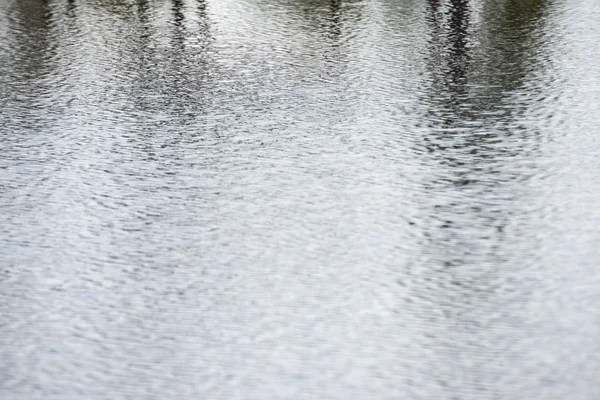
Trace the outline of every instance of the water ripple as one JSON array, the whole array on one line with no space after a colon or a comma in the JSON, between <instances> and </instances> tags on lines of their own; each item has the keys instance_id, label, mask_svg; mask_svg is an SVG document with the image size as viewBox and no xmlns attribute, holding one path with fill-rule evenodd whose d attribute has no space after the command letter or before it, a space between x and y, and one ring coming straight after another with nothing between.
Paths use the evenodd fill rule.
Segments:
<instances>
[{"instance_id":1,"label":"water ripple","mask_svg":"<svg viewBox=\"0 0 600 400\"><path fill-rule=\"evenodd\" d=\"M599 68L594 56L599 51L598 5L593 0L501 0L358 1L350 0L270 1L148 0L11 0L0 3L0 249L0 394L3 399L163 399L168 398L239 399L598 399L599 337L600 333L598 255L598 140Z\"/></svg>"}]
</instances>

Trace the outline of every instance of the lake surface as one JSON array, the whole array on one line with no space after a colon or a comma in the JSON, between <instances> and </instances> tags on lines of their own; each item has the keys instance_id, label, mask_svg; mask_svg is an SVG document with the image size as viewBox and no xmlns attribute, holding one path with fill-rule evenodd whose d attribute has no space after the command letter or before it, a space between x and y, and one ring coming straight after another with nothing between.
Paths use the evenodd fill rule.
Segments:
<instances>
[{"instance_id":1,"label":"lake surface","mask_svg":"<svg viewBox=\"0 0 600 400\"><path fill-rule=\"evenodd\" d=\"M1 0L0 5L0 396L3 400L202 399L596 400L600 398L600 21L598 0L147 0Z\"/></svg>"}]
</instances>

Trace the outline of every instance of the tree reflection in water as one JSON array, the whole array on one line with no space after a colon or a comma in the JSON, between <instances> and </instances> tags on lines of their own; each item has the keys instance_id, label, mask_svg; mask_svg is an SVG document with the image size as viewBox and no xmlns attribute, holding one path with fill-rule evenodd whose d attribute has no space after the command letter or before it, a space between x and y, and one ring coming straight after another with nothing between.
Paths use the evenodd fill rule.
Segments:
<instances>
[{"instance_id":1,"label":"tree reflection in water","mask_svg":"<svg viewBox=\"0 0 600 400\"><path fill-rule=\"evenodd\" d=\"M585 308L571 296L594 271L593 229L579 230L599 187L590 172L584 190L561 178L582 175L580 153L593 168L594 154L577 140L593 137L573 118L566 151L555 157L548 143L558 138L555 98L565 81L552 82L551 53L559 40L548 37L547 15L576 28L569 33L594 50L595 43L576 23L582 16L552 11L553 0L255 0L16 0L0 2L0 103L1 189L0 297L2 336L10 345L0 347L0 371L20 398L48 398L47 393L66 393L72 397L198 398L425 398L563 398L560 387L577 389L578 370L597 366L591 357L598 331L583 311L574 319L569 311ZM556 181L575 192L562 207L578 209L562 219L545 196L557 192L544 178L550 164ZM570 233L569 259L584 266L577 277L547 255L562 245L561 232ZM580 87L573 87L573 98L584 103ZM546 300L555 287L570 289ZM556 222L554 234L543 228Z\"/></svg>"}]
</instances>

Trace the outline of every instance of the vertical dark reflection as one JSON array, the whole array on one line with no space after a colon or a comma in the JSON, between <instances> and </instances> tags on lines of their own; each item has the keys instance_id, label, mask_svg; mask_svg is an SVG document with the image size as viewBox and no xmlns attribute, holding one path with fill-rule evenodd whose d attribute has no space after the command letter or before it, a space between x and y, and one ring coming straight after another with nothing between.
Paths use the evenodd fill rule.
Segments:
<instances>
[{"instance_id":1,"label":"vertical dark reflection","mask_svg":"<svg viewBox=\"0 0 600 400\"><path fill-rule=\"evenodd\" d=\"M430 55L431 87L428 97L424 100L428 109L426 119L431 132L423 137L424 145L433 158L447 169L439 172L445 178L437 184L449 185L444 189L453 189L443 194L449 195L453 192L459 197L471 190L492 190L497 183L496 175L510 166L510 158L529 151L537 146L533 132L524 130L518 121L518 116L536 104L532 103L507 104L510 93L524 89L522 85L526 75L544 67L533 57L541 48L534 38L543 27L539 19L543 1L535 0L520 2L509 0L484 7L483 24L477 27L470 27L470 9L468 0L455 0L443 3L437 0L430 0L428 5L431 31ZM517 134L529 134L519 146L514 146L514 141L507 139ZM472 41L476 34L480 42L476 48ZM517 176L503 176L505 180L517 179ZM452 223L446 220L441 225ZM525 6L534 3L532 7Z\"/></svg>"},{"instance_id":2,"label":"vertical dark reflection","mask_svg":"<svg viewBox=\"0 0 600 400\"><path fill-rule=\"evenodd\" d=\"M172 88L173 92L181 92L183 82L181 81L186 79L186 48L185 44L188 34L186 31L183 0L171 0L172 22L174 29L172 33L172 44L171 53L169 58L172 63L171 67L171 71L175 72L173 76Z\"/></svg>"},{"instance_id":3,"label":"vertical dark reflection","mask_svg":"<svg viewBox=\"0 0 600 400\"><path fill-rule=\"evenodd\" d=\"M207 5L206 0L196 0L196 15L198 16L200 28L201 32L205 33L205 31L208 27L208 22Z\"/></svg>"},{"instance_id":4,"label":"vertical dark reflection","mask_svg":"<svg viewBox=\"0 0 600 400\"><path fill-rule=\"evenodd\" d=\"M469 137L472 133L471 125L476 117L473 112L469 88L469 77L471 58L470 6L468 0L453 0L449 2L442 2L438 0L429 0L428 6L431 34L429 59L431 75L431 90L426 100L428 132L423 138L424 145L431 157L430 161L435 165L435 175L424 185L426 190L435 203L432 210L428 209L425 252L425 257L436 257L433 267L438 271L467 264L471 253L477 251L478 237L471 240L463 234L473 227L462 225L464 214L479 208L461 200L476 182L477 156L471 155L470 140L477 140L475 136Z\"/></svg>"},{"instance_id":5,"label":"vertical dark reflection","mask_svg":"<svg viewBox=\"0 0 600 400\"><path fill-rule=\"evenodd\" d=\"M196 134L189 127L197 122L199 117L203 116L212 99L210 92L209 70L213 67L210 61L210 25L206 2L202 0L187 1L181 0L169 0L169 23L161 26L157 17L160 10L157 5L146 0L137 0L136 6L138 23L137 34L131 37L132 43L128 44L131 57L130 75L134 76L129 97L134 106L136 123L140 136L147 138L138 142L149 159L154 159L156 154L156 146L172 146L177 144L183 135ZM172 135L167 143L159 134L168 127L181 135ZM165 38L167 45L161 43Z\"/></svg>"},{"instance_id":6,"label":"vertical dark reflection","mask_svg":"<svg viewBox=\"0 0 600 400\"><path fill-rule=\"evenodd\" d=\"M78 6L76 1L74 0L70 0L68 1L67 1L65 14L71 21L75 21L75 19L77 16L77 10ZM77 30L80 28L76 25L74 25L73 29Z\"/></svg>"},{"instance_id":7,"label":"vertical dark reflection","mask_svg":"<svg viewBox=\"0 0 600 400\"><path fill-rule=\"evenodd\" d=\"M151 45L153 30L151 26L149 5L148 0L136 0L136 12L139 23L139 48L137 53L141 59L146 60L140 67L145 66L148 59L153 57L155 53Z\"/></svg>"},{"instance_id":8,"label":"vertical dark reflection","mask_svg":"<svg viewBox=\"0 0 600 400\"><path fill-rule=\"evenodd\" d=\"M174 25L177 29L177 33L175 36L176 39L182 40L185 36L185 25L184 27L185 20L185 16L183 10L184 5L182 0L172 0L172 12L173 16L172 20Z\"/></svg>"},{"instance_id":9,"label":"vertical dark reflection","mask_svg":"<svg viewBox=\"0 0 600 400\"><path fill-rule=\"evenodd\" d=\"M446 114L445 123L450 125L455 121L460 120L464 115L465 108L461 106L467 94L468 74L470 63L469 34L470 12L468 0L452 0L448 7L442 7L439 0L429 0L429 17L432 33L432 52L430 59L435 91L433 94L435 101L443 97L446 97L438 106L442 109L452 109L454 114Z\"/></svg>"},{"instance_id":10,"label":"vertical dark reflection","mask_svg":"<svg viewBox=\"0 0 600 400\"><path fill-rule=\"evenodd\" d=\"M515 183L526 178L513 167L522 157L536 151L539 145L535 129L524 128L523 113L535 106L536 88L524 87L525 78L545 66L536 60L545 58L538 54L543 47L536 39L544 26L540 19L545 1L535 0L490 2L485 4L481 26L473 27L470 22L470 6L468 0L455 0L444 3L437 0L430 0L428 4L431 33L430 54L431 87L426 99L428 132L422 140L435 172L424 186L435 203L432 209L426 211L428 222L426 252L442 270L448 267L461 267L470 268L483 261L489 265L500 265L510 256L505 228L519 211L515 209L520 200L519 196L522 186ZM510 99L511 94L519 91L530 96L528 101L515 102ZM498 273L497 269L475 271L490 278ZM472 43L475 35L480 39L477 46ZM497 200L501 193L503 200Z\"/></svg>"},{"instance_id":11,"label":"vertical dark reflection","mask_svg":"<svg viewBox=\"0 0 600 400\"><path fill-rule=\"evenodd\" d=\"M151 17L148 0L136 0L136 8L137 18L139 22L139 32L137 36L131 39L135 42L131 46L132 57L134 61L131 68L135 70L136 74L136 80L134 78L131 97L135 99L140 109L145 109L148 105L144 101L147 96L141 95L147 91L152 83L159 77L152 65L154 64L153 60L156 56L156 52L152 42L154 39L155 29L152 25Z\"/></svg>"},{"instance_id":12,"label":"vertical dark reflection","mask_svg":"<svg viewBox=\"0 0 600 400\"><path fill-rule=\"evenodd\" d=\"M138 16L140 19L147 23L148 21L147 17L148 9L148 0L136 0L136 4Z\"/></svg>"},{"instance_id":13,"label":"vertical dark reflection","mask_svg":"<svg viewBox=\"0 0 600 400\"><path fill-rule=\"evenodd\" d=\"M149 55L153 53L150 47L150 42L152 34L152 30L150 25L149 8L148 0L136 0L136 8L137 16L139 23L139 29L140 49L139 53L140 57L144 57Z\"/></svg>"},{"instance_id":14,"label":"vertical dark reflection","mask_svg":"<svg viewBox=\"0 0 600 400\"><path fill-rule=\"evenodd\" d=\"M426 163L430 165L432 174L423 185L423 195L428 199L423 202L423 238L420 259L416 261L417 267L426 269L422 283L414 287L413 296L432 308L426 322L431 340L425 346L437 349L436 355L429 360L432 373L450 398L458 397L465 393L474 393L486 398L494 389L491 383L496 378L488 347L493 345L493 334L486 332L486 314L494 313L501 303L490 290L500 271L491 266L502 264L502 255L495 252L499 244L503 239L498 227L505 224L511 204L501 204L499 214L494 214L485 201L490 188L482 171L486 162L479 157L478 115L471 97L470 83L473 53L470 1L466 0L437 1L428 0L428 18L431 31L429 63L431 88L424 101L428 129L424 132L423 143L427 151Z\"/></svg>"},{"instance_id":15,"label":"vertical dark reflection","mask_svg":"<svg viewBox=\"0 0 600 400\"><path fill-rule=\"evenodd\" d=\"M528 1L488 1L483 6L484 14L476 26L473 21L472 3L466 0L439 1L428 0L428 18L431 35L429 50L430 87L423 100L428 129L424 131L422 141L426 155L424 162L431 170L430 176L423 184L423 235L420 259L415 263L427 270L423 285L414 288L415 296L432 303L436 313L432 320L432 345L440 350L432 362L440 379L451 388L448 396L474 392L483 397L503 397L502 391L511 388L499 388L493 384L520 367L519 355L506 345L507 338L517 342L530 333L518 328L527 323L506 310L527 305L531 282L515 282L512 274L532 257L519 241L523 239L513 226L528 220L525 198L528 194L527 175L536 171L528 157L539 145L535 130L523 128L522 114L536 105L532 97L522 102L514 102L510 93L534 94L524 83L544 65L536 62L540 48L536 38L544 28L538 17L540 8L524 6ZM541 7L543 1L533 0L528 4L535 3Z\"/></svg>"},{"instance_id":16,"label":"vertical dark reflection","mask_svg":"<svg viewBox=\"0 0 600 400\"><path fill-rule=\"evenodd\" d=\"M50 58L54 49L53 36L51 32L53 16L53 11L47 0L26 0L13 3L12 17L10 20L9 34L12 42L12 47L15 51L15 61L13 65L16 71L24 74L24 78L34 78L39 76L43 69L47 65L46 61Z\"/></svg>"},{"instance_id":17,"label":"vertical dark reflection","mask_svg":"<svg viewBox=\"0 0 600 400\"><path fill-rule=\"evenodd\" d=\"M43 112L52 111L54 105L43 100L53 93L49 80L57 67L56 62L57 43L54 29L55 13L47 0L26 0L12 2L8 9L8 14L4 47L2 52L5 58L0 66L1 80L8 79L9 83L0 89L0 106L8 103L13 110L4 110L0 114L0 124L8 131L13 127L12 131L22 132L22 127L26 131L32 128L40 130L50 122L42 118Z\"/></svg>"},{"instance_id":18,"label":"vertical dark reflection","mask_svg":"<svg viewBox=\"0 0 600 400\"><path fill-rule=\"evenodd\" d=\"M342 0L331 0L329 11L328 21L326 31L328 46L325 50L324 56L327 68L325 74L330 77L338 77L342 72L342 63L345 59L344 49L342 47L343 39L342 22Z\"/></svg>"},{"instance_id":19,"label":"vertical dark reflection","mask_svg":"<svg viewBox=\"0 0 600 400\"><path fill-rule=\"evenodd\" d=\"M307 44L307 52L317 51L318 56L322 59L321 68L317 73L326 81L337 81L346 69L350 61L348 57L348 48L350 44L350 39L359 27L361 17L363 4L354 0L312 0L308 1L289 0L282 1L281 5L286 8L286 13L294 23L290 28L310 31L310 35L316 40Z\"/></svg>"},{"instance_id":20,"label":"vertical dark reflection","mask_svg":"<svg viewBox=\"0 0 600 400\"><path fill-rule=\"evenodd\" d=\"M211 41L209 21L207 10L207 4L205 0L186 1L182 0L172 0L172 45L168 59L170 64L171 78L169 89L172 93L173 110L178 116L185 118L181 122L185 124L191 123L203 112L210 99L207 89L207 81L208 71L212 66L209 59L209 45ZM197 24L192 24L192 18L186 17L186 9L194 10Z\"/></svg>"},{"instance_id":21,"label":"vertical dark reflection","mask_svg":"<svg viewBox=\"0 0 600 400\"><path fill-rule=\"evenodd\" d=\"M452 0L451 5L449 27L450 28L449 39L451 46L450 55L448 59L448 64L451 83L462 89L467 82L466 78L469 56L467 48L468 42L469 13L468 0Z\"/></svg>"},{"instance_id":22,"label":"vertical dark reflection","mask_svg":"<svg viewBox=\"0 0 600 400\"><path fill-rule=\"evenodd\" d=\"M36 312L38 302L32 299L43 278L39 271L44 269L43 260L32 262L36 241L36 224L27 224L28 215L38 209L45 199L40 188L51 175L48 166L52 164L53 151L46 134L48 129L59 110L48 99L52 92L52 84L49 80L56 69L56 40L53 29L55 15L48 1L42 0L11 1L8 6L0 6L0 11L6 11L3 42L0 46L0 206L2 210L0 228L0 341L0 397L13 395L9 388L24 377L17 371L34 370L37 365L32 362L22 366L21 355L22 348L15 352L12 344L31 334L30 330L22 328L24 320ZM19 241L13 238L11 228L17 231L29 228L27 239Z\"/></svg>"},{"instance_id":23,"label":"vertical dark reflection","mask_svg":"<svg viewBox=\"0 0 600 400\"><path fill-rule=\"evenodd\" d=\"M336 40L340 38L342 33L341 26L341 21L342 17L341 12L342 4L342 0L331 0L330 11L330 21L329 38Z\"/></svg>"},{"instance_id":24,"label":"vertical dark reflection","mask_svg":"<svg viewBox=\"0 0 600 400\"><path fill-rule=\"evenodd\" d=\"M195 36L197 48L197 62L202 65L203 71L204 76L210 66L209 52L210 54L210 45L213 40L210 29L210 19L208 13L208 5L207 0L196 0L195 14L197 19L197 32Z\"/></svg>"},{"instance_id":25,"label":"vertical dark reflection","mask_svg":"<svg viewBox=\"0 0 600 400\"><path fill-rule=\"evenodd\" d=\"M486 79L487 86L486 95L493 100L493 104L497 104L503 101L507 93L519 90L525 82L528 74L542 71L549 66L544 64L544 51L545 47L544 38L540 33L545 27L546 22L544 18L550 2L546 0L507 0L502 2L486 2L483 8L481 37L487 51L483 53L477 67L477 75ZM508 110L513 112L518 110Z\"/></svg>"}]
</instances>

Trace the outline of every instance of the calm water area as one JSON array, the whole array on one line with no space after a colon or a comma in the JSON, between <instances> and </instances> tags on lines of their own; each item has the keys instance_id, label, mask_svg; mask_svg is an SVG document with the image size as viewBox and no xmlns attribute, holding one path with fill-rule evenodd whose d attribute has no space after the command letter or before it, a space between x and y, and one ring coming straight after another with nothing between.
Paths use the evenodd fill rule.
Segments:
<instances>
[{"instance_id":1,"label":"calm water area","mask_svg":"<svg viewBox=\"0 0 600 400\"><path fill-rule=\"evenodd\" d=\"M401 400L600 400L600 1L583 0L0 0L0 398L4 400L232 400L379 399Z\"/></svg>"}]
</instances>

